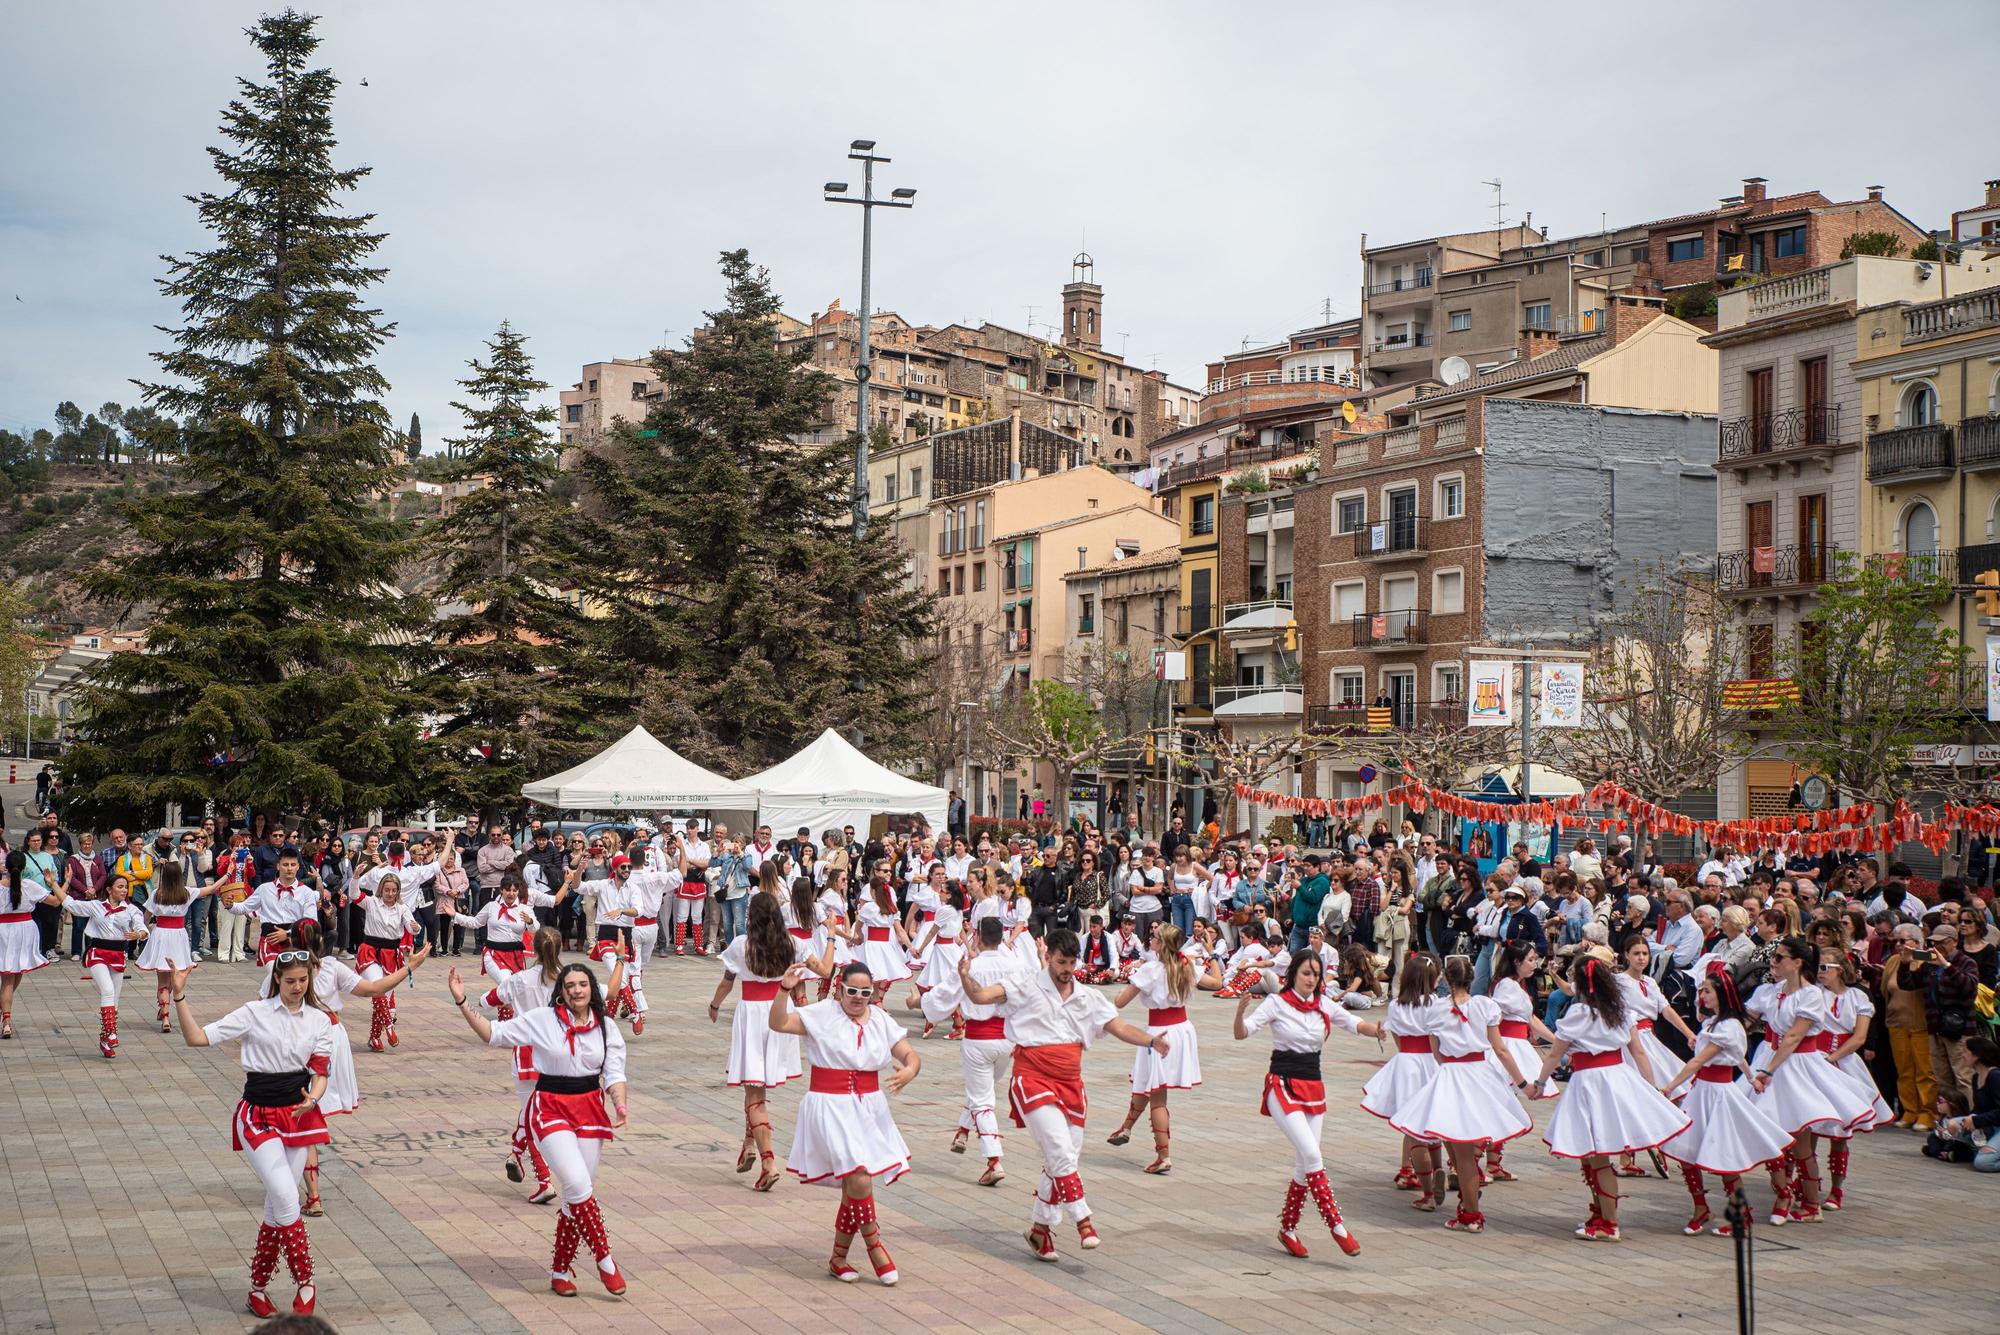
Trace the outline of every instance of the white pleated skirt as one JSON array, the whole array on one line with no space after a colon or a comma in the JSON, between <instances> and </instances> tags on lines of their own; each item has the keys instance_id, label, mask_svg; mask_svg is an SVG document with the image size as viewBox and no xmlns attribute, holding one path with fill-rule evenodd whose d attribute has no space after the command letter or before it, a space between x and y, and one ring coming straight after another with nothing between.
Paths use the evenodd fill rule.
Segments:
<instances>
[{"instance_id":1,"label":"white pleated skirt","mask_svg":"<svg viewBox=\"0 0 2000 1335\"><path fill-rule=\"evenodd\" d=\"M1137 1048L1131 1078L1132 1094L1148 1094L1163 1089L1188 1089L1202 1084L1196 1029L1191 1020L1147 1029L1149 1034L1167 1036L1170 1050L1164 1058L1149 1047Z\"/></svg>"},{"instance_id":2,"label":"white pleated skirt","mask_svg":"<svg viewBox=\"0 0 2000 1335\"><path fill-rule=\"evenodd\" d=\"M839 1187L843 1178L857 1171L870 1173L878 1187L893 1182L909 1169L909 1149L894 1122L886 1096L879 1091L861 1094L806 1092L800 1103L792 1145L787 1155L787 1169L804 1183Z\"/></svg>"},{"instance_id":3,"label":"white pleated skirt","mask_svg":"<svg viewBox=\"0 0 2000 1335\"><path fill-rule=\"evenodd\" d=\"M803 1075L799 1038L795 1035L771 1031L768 1021L772 1003L768 1001L745 1001L739 995L732 1020L726 1080L730 1086L776 1087Z\"/></svg>"},{"instance_id":4,"label":"white pleated skirt","mask_svg":"<svg viewBox=\"0 0 2000 1335\"><path fill-rule=\"evenodd\" d=\"M1446 1141L1458 1143L1503 1142L1528 1133L1533 1125L1504 1081L1504 1068L1490 1058L1477 1062L1438 1062L1436 1075L1427 1085L1401 1103L1390 1125L1407 1136L1426 1142ZM1493 1078L1493 1068L1501 1070L1501 1079Z\"/></svg>"},{"instance_id":5,"label":"white pleated skirt","mask_svg":"<svg viewBox=\"0 0 2000 1335\"><path fill-rule=\"evenodd\" d=\"M1691 1118L1689 1128L1659 1147L1664 1155L1676 1161L1705 1171L1721 1174L1742 1174L1784 1154L1792 1137L1755 1104L1747 1081L1720 1083L1696 1079L1680 1107Z\"/></svg>"},{"instance_id":6,"label":"white pleated skirt","mask_svg":"<svg viewBox=\"0 0 2000 1335\"><path fill-rule=\"evenodd\" d=\"M1574 1071L1541 1136L1552 1152L1561 1157L1580 1159L1588 1155L1611 1155L1656 1148L1688 1128L1692 1119L1640 1076L1628 1060L1615 1065Z\"/></svg>"}]
</instances>

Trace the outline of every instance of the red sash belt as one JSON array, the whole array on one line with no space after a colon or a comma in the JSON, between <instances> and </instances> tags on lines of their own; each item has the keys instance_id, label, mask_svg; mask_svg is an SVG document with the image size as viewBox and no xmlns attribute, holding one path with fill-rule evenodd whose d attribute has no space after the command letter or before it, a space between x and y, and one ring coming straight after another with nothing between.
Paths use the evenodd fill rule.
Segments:
<instances>
[{"instance_id":1,"label":"red sash belt","mask_svg":"<svg viewBox=\"0 0 2000 1335\"><path fill-rule=\"evenodd\" d=\"M1429 1054L1431 1050L1431 1040L1426 1036L1397 1036L1397 1052L1409 1054Z\"/></svg>"},{"instance_id":2,"label":"red sash belt","mask_svg":"<svg viewBox=\"0 0 2000 1335\"><path fill-rule=\"evenodd\" d=\"M1735 1077L1735 1068L1725 1065L1712 1065L1698 1068L1694 1077L1700 1081L1715 1083L1732 1083Z\"/></svg>"},{"instance_id":3,"label":"red sash belt","mask_svg":"<svg viewBox=\"0 0 2000 1335\"><path fill-rule=\"evenodd\" d=\"M786 929L793 938L803 940L810 940L813 934L811 929L799 927L791 927Z\"/></svg>"},{"instance_id":4,"label":"red sash belt","mask_svg":"<svg viewBox=\"0 0 2000 1335\"><path fill-rule=\"evenodd\" d=\"M1618 1065L1624 1060L1623 1050L1614 1049L1605 1052L1591 1053L1571 1051L1570 1060L1572 1071L1595 1069Z\"/></svg>"},{"instance_id":5,"label":"red sash belt","mask_svg":"<svg viewBox=\"0 0 2000 1335\"><path fill-rule=\"evenodd\" d=\"M967 1019L965 1027L965 1037L974 1040L1001 1040L1005 1038L1005 1025L1004 1018L996 1016L982 1019Z\"/></svg>"},{"instance_id":6,"label":"red sash belt","mask_svg":"<svg viewBox=\"0 0 2000 1335\"><path fill-rule=\"evenodd\" d=\"M1457 1064L1485 1061L1485 1054L1476 1052L1469 1054L1453 1056L1440 1054L1437 1059L1440 1063Z\"/></svg>"},{"instance_id":7,"label":"red sash belt","mask_svg":"<svg viewBox=\"0 0 2000 1335\"><path fill-rule=\"evenodd\" d=\"M859 1095L879 1092L880 1086L878 1072L814 1066L811 1073L809 1088L813 1093Z\"/></svg>"},{"instance_id":8,"label":"red sash belt","mask_svg":"<svg viewBox=\"0 0 2000 1335\"><path fill-rule=\"evenodd\" d=\"M652 926L656 926L660 920L656 917L647 917L642 916L635 917L633 925L637 927Z\"/></svg>"},{"instance_id":9,"label":"red sash belt","mask_svg":"<svg viewBox=\"0 0 2000 1335\"><path fill-rule=\"evenodd\" d=\"M865 939L870 942L889 942L892 938L892 929L881 927L869 927L865 929L866 935Z\"/></svg>"},{"instance_id":10,"label":"red sash belt","mask_svg":"<svg viewBox=\"0 0 2000 1335\"><path fill-rule=\"evenodd\" d=\"M155 918L155 926L164 929L176 929L183 928L185 923L185 915L172 916L160 915Z\"/></svg>"},{"instance_id":11,"label":"red sash belt","mask_svg":"<svg viewBox=\"0 0 2000 1335\"><path fill-rule=\"evenodd\" d=\"M934 945L950 945L957 944L957 937L939 937L934 940Z\"/></svg>"},{"instance_id":12,"label":"red sash belt","mask_svg":"<svg viewBox=\"0 0 2000 1335\"><path fill-rule=\"evenodd\" d=\"M1635 1022L1635 1030L1649 1032L1653 1030L1654 1026L1654 1021L1650 1019L1641 1019Z\"/></svg>"},{"instance_id":13,"label":"red sash belt","mask_svg":"<svg viewBox=\"0 0 2000 1335\"><path fill-rule=\"evenodd\" d=\"M1829 1032L1822 1032L1810 1035L1800 1041L1795 1051L1812 1052L1829 1053L1837 1046L1834 1035Z\"/></svg>"},{"instance_id":14,"label":"red sash belt","mask_svg":"<svg viewBox=\"0 0 2000 1335\"><path fill-rule=\"evenodd\" d=\"M31 912L12 913L0 914L0 924L12 924L33 921L33 916Z\"/></svg>"},{"instance_id":15,"label":"red sash belt","mask_svg":"<svg viewBox=\"0 0 2000 1335\"><path fill-rule=\"evenodd\" d=\"M1520 1021L1502 1020L1498 1027L1503 1038L1527 1040L1531 1037L1531 1030L1529 1022Z\"/></svg>"},{"instance_id":16,"label":"red sash belt","mask_svg":"<svg viewBox=\"0 0 2000 1335\"><path fill-rule=\"evenodd\" d=\"M1187 1014L1184 1007L1171 1007L1158 1009L1148 1009L1148 1026L1165 1026L1181 1024L1187 1022Z\"/></svg>"},{"instance_id":17,"label":"red sash belt","mask_svg":"<svg viewBox=\"0 0 2000 1335\"><path fill-rule=\"evenodd\" d=\"M1052 1045L1016 1047L1015 1062L1017 1073L1032 1076L1040 1080L1054 1083L1081 1082L1081 1044L1058 1044Z\"/></svg>"},{"instance_id":18,"label":"red sash belt","mask_svg":"<svg viewBox=\"0 0 2000 1335\"><path fill-rule=\"evenodd\" d=\"M747 1002L770 1002L780 993L780 984L776 982L758 981L745 979L741 984L743 1000Z\"/></svg>"}]
</instances>

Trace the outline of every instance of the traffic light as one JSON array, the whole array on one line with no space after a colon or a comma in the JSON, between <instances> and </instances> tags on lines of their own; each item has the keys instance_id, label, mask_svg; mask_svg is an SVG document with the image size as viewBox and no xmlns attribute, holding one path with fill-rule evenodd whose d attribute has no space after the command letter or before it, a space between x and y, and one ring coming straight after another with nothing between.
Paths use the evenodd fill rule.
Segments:
<instances>
[{"instance_id":1,"label":"traffic light","mask_svg":"<svg viewBox=\"0 0 2000 1335\"><path fill-rule=\"evenodd\" d=\"M2000 571L1988 570L1981 572L1974 577L1976 603L1979 615L2000 618Z\"/></svg>"},{"instance_id":2,"label":"traffic light","mask_svg":"<svg viewBox=\"0 0 2000 1335\"><path fill-rule=\"evenodd\" d=\"M1295 618L1288 620L1284 629L1283 644L1284 651L1288 653L1296 653L1298 648L1297 622ZM1996 597L2000 597L2000 593L1996 593ZM2000 575L1995 577L2000 580Z\"/></svg>"}]
</instances>

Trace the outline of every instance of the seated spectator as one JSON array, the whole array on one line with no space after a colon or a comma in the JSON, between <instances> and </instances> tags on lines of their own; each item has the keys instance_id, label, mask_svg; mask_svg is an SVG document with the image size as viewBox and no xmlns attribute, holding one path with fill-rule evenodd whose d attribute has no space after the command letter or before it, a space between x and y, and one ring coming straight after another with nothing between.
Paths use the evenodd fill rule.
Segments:
<instances>
[{"instance_id":1,"label":"seated spectator","mask_svg":"<svg viewBox=\"0 0 2000 1335\"><path fill-rule=\"evenodd\" d=\"M1922 1152L1929 1156L1950 1162L1970 1162L1978 1173L2000 1173L2000 1078L1996 1078L1996 1066L2000 1066L2000 1046L1981 1035L1965 1040L1972 1066L1973 1102L1969 1114L1945 1117L1927 1140Z\"/></svg>"}]
</instances>

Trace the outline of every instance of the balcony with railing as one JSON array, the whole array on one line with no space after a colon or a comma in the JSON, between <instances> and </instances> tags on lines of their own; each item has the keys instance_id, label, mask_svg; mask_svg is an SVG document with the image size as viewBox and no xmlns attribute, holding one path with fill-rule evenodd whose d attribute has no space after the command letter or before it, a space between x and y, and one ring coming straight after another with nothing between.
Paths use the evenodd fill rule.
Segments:
<instances>
[{"instance_id":1,"label":"balcony with railing","mask_svg":"<svg viewBox=\"0 0 2000 1335\"><path fill-rule=\"evenodd\" d=\"M941 533L939 539L939 556L948 556L964 552L966 548L966 535L963 529L954 528Z\"/></svg>"},{"instance_id":2,"label":"balcony with railing","mask_svg":"<svg viewBox=\"0 0 2000 1335\"><path fill-rule=\"evenodd\" d=\"M1356 614L1351 618L1354 648L1368 650L1390 650L1427 644L1426 614L1420 609L1397 609Z\"/></svg>"},{"instance_id":3,"label":"balcony with railing","mask_svg":"<svg viewBox=\"0 0 2000 1335\"><path fill-rule=\"evenodd\" d=\"M1427 347L1432 344L1433 338L1428 329L1390 335L1375 339L1372 344L1372 350L1378 354L1394 354Z\"/></svg>"},{"instance_id":4,"label":"balcony with railing","mask_svg":"<svg viewBox=\"0 0 2000 1335\"><path fill-rule=\"evenodd\" d=\"M1976 331L2000 327L2000 290L1989 289L1981 292L1910 306L1904 312L1904 346Z\"/></svg>"},{"instance_id":5,"label":"balcony with railing","mask_svg":"<svg viewBox=\"0 0 2000 1335\"><path fill-rule=\"evenodd\" d=\"M1423 521L1418 515L1404 515L1365 525L1355 532L1355 559L1372 562L1384 562L1419 559L1426 554Z\"/></svg>"},{"instance_id":6,"label":"balcony with railing","mask_svg":"<svg viewBox=\"0 0 2000 1335\"><path fill-rule=\"evenodd\" d=\"M1252 635L1272 636L1283 632L1292 619L1293 607L1289 598L1276 598L1228 604L1222 608L1220 633L1227 636Z\"/></svg>"},{"instance_id":7,"label":"balcony with railing","mask_svg":"<svg viewBox=\"0 0 2000 1335\"><path fill-rule=\"evenodd\" d=\"M1958 461L1961 468L1969 472L2000 467L2000 414L1963 419L1958 428Z\"/></svg>"},{"instance_id":8,"label":"balcony with railing","mask_svg":"<svg viewBox=\"0 0 2000 1335\"><path fill-rule=\"evenodd\" d=\"M970 530L970 547L975 550L985 548L987 536L986 526L982 524L974 524Z\"/></svg>"},{"instance_id":9,"label":"balcony with railing","mask_svg":"<svg viewBox=\"0 0 2000 1335\"><path fill-rule=\"evenodd\" d=\"M1306 722L1309 731L1325 734L1345 735L1428 729L1448 730L1467 727L1466 707L1462 701L1447 700L1421 704L1406 701L1374 706L1358 703L1314 706L1309 712Z\"/></svg>"},{"instance_id":10,"label":"balcony with railing","mask_svg":"<svg viewBox=\"0 0 2000 1335\"><path fill-rule=\"evenodd\" d=\"M1778 464L1825 455L1842 447L1839 405L1812 404L1772 413L1749 415L1722 422L1718 438L1718 462L1723 465Z\"/></svg>"},{"instance_id":11,"label":"balcony with railing","mask_svg":"<svg viewBox=\"0 0 2000 1335\"><path fill-rule=\"evenodd\" d=\"M1718 554L1718 587L1723 593L1739 596L1802 592L1830 581L1853 559L1853 553L1825 544L1758 547Z\"/></svg>"},{"instance_id":12,"label":"balcony with railing","mask_svg":"<svg viewBox=\"0 0 2000 1335\"><path fill-rule=\"evenodd\" d=\"M1159 489L1167 490L1191 481L1219 475L1224 472L1243 467L1291 458L1303 458L1313 447L1311 440L1285 439L1278 441L1222 451L1170 466L1162 471L1158 484Z\"/></svg>"},{"instance_id":13,"label":"balcony with railing","mask_svg":"<svg viewBox=\"0 0 2000 1335\"><path fill-rule=\"evenodd\" d=\"M1951 476L1954 470L1953 432L1947 424L1932 424L1899 428L1875 433L1867 440L1867 477L1874 482L1904 482Z\"/></svg>"},{"instance_id":14,"label":"balcony with railing","mask_svg":"<svg viewBox=\"0 0 2000 1335\"><path fill-rule=\"evenodd\" d=\"M1358 373L1329 366L1305 366L1292 371L1276 370L1246 372L1224 378L1213 379L1208 382L1207 394L1223 393L1243 389L1290 385L1326 384L1344 388L1360 388Z\"/></svg>"},{"instance_id":15,"label":"balcony with railing","mask_svg":"<svg viewBox=\"0 0 2000 1335\"><path fill-rule=\"evenodd\" d=\"M1304 688L1301 684L1259 683L1213 686L1211 693L1211 704L1216 716L1241 719L1261 717L1302 716L1304 712Z\"/></svg>"},{"instance_id":16,"label":"balcony with railing","mask_svg":"<svg viewBox=\"0 0 2000 1335\"><path fill-rule=\"evenodd\" d=\"M1368 285L1367 294L1371 299L1406 292L1421 292L1432 287L1434 280L1434 272L1428 268L1415 270L1410 276L1397 277Z\"/></svg>"},{"instance_id":17,"label":"balcony with railing","mask_svg":"<svg viewBox=\"0 0 2000 1335\"><path fill-rule=\"evenodd\" d=\"M1004 643L1006 654L1028 653L1032 647L1032 636L1030 628L1021 628L1006 630Z\"/></svg>"}]
</instances>

